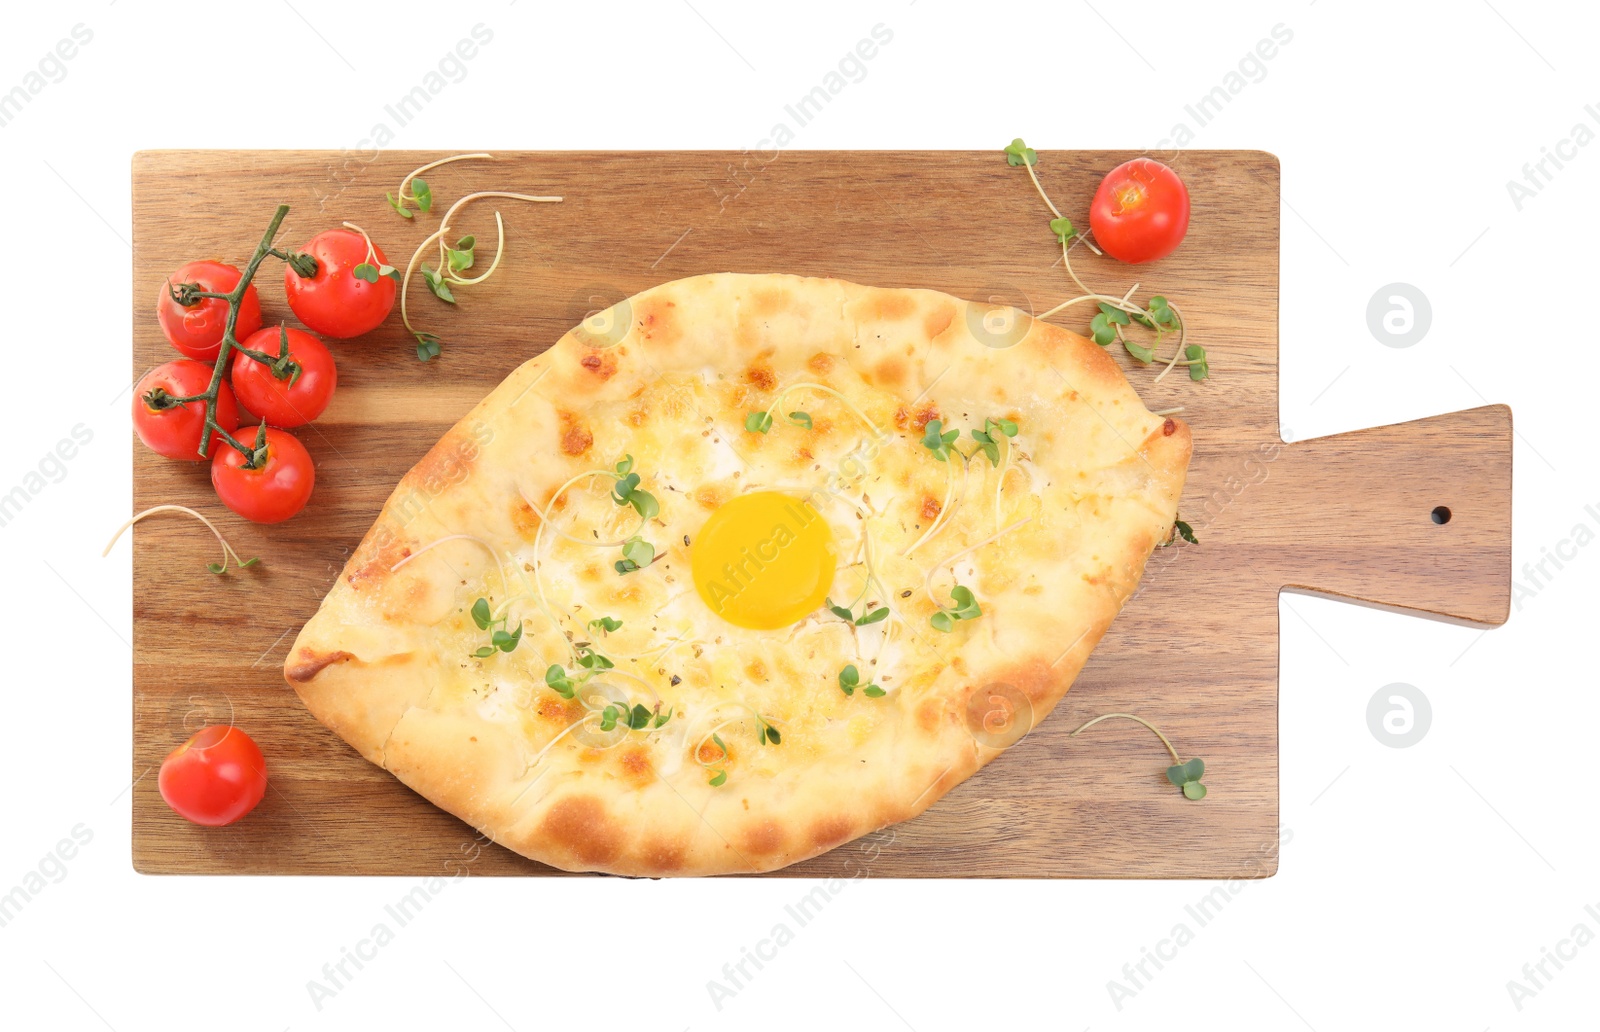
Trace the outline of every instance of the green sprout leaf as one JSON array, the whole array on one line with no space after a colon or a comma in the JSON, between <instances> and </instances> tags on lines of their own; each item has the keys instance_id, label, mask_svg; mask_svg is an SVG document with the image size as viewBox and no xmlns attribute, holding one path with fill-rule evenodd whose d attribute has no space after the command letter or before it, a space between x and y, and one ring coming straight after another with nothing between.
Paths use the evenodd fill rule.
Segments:
<instances>
[{"instance_id":1,"label":"green sprout leaf","mask_svg":"<svg viewBox=\"0 0 1600 1032\"><path fill-rule=\"evenodd\" d=\"M971 589L961 585L955 585L951 590L951 595L955 604L953 608L940 610L930 617L930 623L937 630L947 633L951 632L957 622L977 619L983 614Z\"/></svg>"},{"instance_id":2,"label":"green sprout leaf","mask_svg":"<svg viewBox=\"0 0 1600 1032\"><path fill-rule=\"evenodd\" d=\"M712 736L713 741L720 751L722 757L727 758L729 754L726 746L718 733L713 733Z\"/></svg>"},{"instance_id":3,"label":"green sprout leaf","mask_svg":"<svg viewBox=\"0 0 1600 1032\"><path fill-rule=\"evenodd\" d=\"M1201 345L1188 345L1185 349L1185 357L1191 361L1188 370L1191 381L1198 382L1207 379L1209 375L1209 368L1205 350Z\"/></svg>"},{"instance_id":4,"label":"green sprout leaf","mask_svg":"<svg viewBox=\"0 0 1600 1032\"><path fill-rule=\"evenodd\" d=\"M424 263L421 268L422 276L426 285L432 294L448 304L456 304L456 300L448 283L440 273Z\"/></svg>"},{"instance_id":5,"label":"green sprout leaf","mask_svg":"<svg viewBox=\"0 0 1600 1032\"><path fill-rule=\"evenodd\" d=\"M973 430L970 432L980 451L988 457L994 467L999 467L999 447L988 430L983 431Z\"/></svg>"},{"instance_id":6,"label":"green sprout leaf","mask_svg":"<svg viewBox=\"0 0 1600 1032\"><path fill-rule=\"evenodd\" d=\"M1150 364L1154 358L1154 348L1147 347L1125 338L1123 344L1126 351L1138 361L1144 364Z\"/></svg>"},{"instance_id":7,"label":"green sprout leaf","mask_svg":"<svg viewBox=\"0 0 1600 1032\"><path fill-rule=\"evenodd\" d=\"M642 730L649 727L653 713L642 704L636 704L627 715L627 725L632 730Z\"/></svg>"},{"instance_id":8,"label":"green sprout leaf","mask_svg":"<svg viewBox=\"0 0 1600 1032\"><path fill-rule=\"evenodd\" d=\"M419 360L426 362L438 357L441 352L441 338L434 334L426 332L419 331L414 333L417 343L416 353Z\"/></svg>"},{"instance_id":9,"label":"green sprout leaf","mask_svg":"<svg viewBox=\"0 0 1600 1032\"><path fill-rule=\"evenodd\" d=\"M869 684L863 688L863 694L867 697L878 698L886 695L886 691L876 684Z\"/></svg>"},{"instance_id":10,"label":"green sprout leaf","mask_svg":"<svg viewBox=\"0 0 1600 1032\"><path fill-rule=\"evenodd\" d=\"M634 563L639 569L651 564L655 556L655 551L652 545L639 537L635 536L626 541L623 547L624 557Z\"/></svg>"},{"instance_id":11,"label":"green sprout leaf","mask_svg":"<svg viewBox=\"0 0 1600 1032\"><path fill-rule=\"evenodd\" d=\"M1191 526L1183 520L1174 520L1174 527L1179 536L1188 543L1194 544L1198 544L1198 541Z\"/></svg>"},{"instance_id":12,"label":"green sprout leaf","mask_svg":"<svg viewBox=\"0 0 1600 1032\"><path fill-rule=\"evenodd\" d=\"M975 619L981 615L981 611L970 588L956 584L951 591L952 598L957 604L955 613L956 619L967 620Z\"/></svg>"},{"instance_id":13,"label":"green sprout leaf","mask_svg":"<svg viewBox=\"0 0 1600 1032\"><path fill-rule=\"evenodd\" d=\"M356 278L366 282L376 284L379 278L379 271L377 267L369 263L363 262L355 267L352 271L352 275Z\"/></svg>"},{"instance_id":14,"label":"green sprout leaf","mask_svg":"<svg viewBox=\"0 0 1600 1032\"><path fill-rule=\"evenodd\" d=\"M1063 217L1050 220L1049 225L1050 229L1056 235L1058 242L1064 245L1069 243L1071 239L1076 233L1071 220Z\"/></svg>"},{"instance_id":15,"label":"green sprout leaf","mask_svg":"<svg viewBox=\"0 0 1600 1032\"><path fill-rule=\"evenodd\" d=\"M393 210L406 219L413 219L413 213L397 200L393 194L385 193L385 200Z\"/></svg>"},{"instance_id":16,"label":"green sprout leaf","mask_svg":"<svg viewBox=\"0 0 1600 1032\"><path fill-rule=\"evenodd\" d=\"M614 668L614 663L607 657L588 648L580 649L578 660L579 665L591 671L596 671Z\"/></svg>"},{"instance_id":17,"label":"green sprout leaf","mask_svg":"<svg viewBox=\"0 0 1600 1032\"><path fill-rule=\"evenodd\" d=\"M457 273L470 269L474 263L474 253L475 239L471 236L467 236L458 241L456 248L446 248L448 269Z\"/></svg>"},{"instance_id":18,"label":"green sprout leaf","mask_svg":"<svg viewBox=\"0 0 1600 1032\"><path fill-rule=\"evenodd\" d=\"M493 655L496 650L493 645L481 647L474 651L473 655L478 658L486 658Z\"/></svg>"},{"instance_id":19,"label":"green sprout leaf","mask_svg":"<svg viewBox=\"0 0 1600 1032\"><path fill-rule=\"evenodd\" d=\"M709 784L712 787L719 787L725 783L727 779L727 774L726 770L719 771L710 779Z\"/></svg>"},{"instance_id":20,"label":"green sprout leaf","mask_svg":"<svg viewBox=\"0 0 1600 1032\"><path fill-rule=\"evenodd\" d=\"M848 696L853 695L859 681L859 672L853 664L844 667L838 676L839 685L844 694Z\"/></svg>"},{"instance_id":21,"label":"green sprout leaf","mask_svg":"<svg viewBox=\"0 0 1600 1032\"><path fill-rule=\"evenodd\" d=\"M615 467L617 474L621 475L625 475L631 472L634 464L634 460L631 454L625 454L622 460L617 463Z\"/></svg>"},{"instance_id":22,"label":"green sprout leaf","mask_svg":"<svg viewBox=\"0 0 1600 1032\"><path fill-rule=\"evenodd\" d=\"M1103 347L1108 346L1116 340L1117 332L1104 313L1094 315L1090 323L1091 337L1095 343Z\"/></svg>"},{"instance_id":23,"label":"green sprout leaf","mask_svg":"<svg viewBox=\"0 0 1600 1032\"><path fill-rule=\"evenodd\" d=\"M495 630L491 636L492 645L502 652L507 653L514 651L520 641L523 631L521 623L514 631L509 633L502 629Z\"/></svg>"},{"instance_id":24,"label":"green sprout leaf","mask_svg":"<svg viewBox=\"0 0 1600 1032\"><path fill-rule=\"evenodd\" d=\"M599 630L608 634L617 630L623 625L622 621L604 615L603 617L589 621L587 626L592 630Z\"/></svg>"},{"instance_id":25,"label":"green sprout leaf","mask_svg":"<svg viewBox=\"0 0 1600 1032\"><path fill-rule=\"evenodd\" d=\"M943 431L942 420L934 419L927 422L922 443L926 447L933 452L935 458L940 461L948 461L951 447L960 436L959 430Z\"/></svg>"},{"instance_id":26,"label":"green sprout leaf","mask_svg":"<svg viewBox=\"0 0 1600 1032\"><path fill-rule=\"evenodd\" d=\"M619 712L616 706L608 706L602 711L600 727L602 731L610 731L614 729L619 715Z\"/></svg>"},{"instance_id":27,"label":"green sprout leaf","mask_svg":"<svg viewBox=\"0 0 1600 1032\"><path fill-rule=\"evenodd\" d=\"M770 413L763 411L752 411L747 416L744 423L745 429L750 432L765 434L769 432L774 422Z\"/></svg>"},{"instance_id":28,"label":"green sprout leaf","mask_svg":"<svg viewBox=\"0 0 1600 1032\"><path fill-rule=\"evenodd\" d=\"M1129 313L1105 302L1099 302L1098 307L1101 313L1106 316L1109 322L1124 326L1129 325L1130 319Z\"/></svg>"},{"instance_id":29,"label":"green sprout leaf","mask_svg":"<svg viewBox=\"0 0 1600 1032\"><path fill-rule=\"evenodd\" d=\"M849 609L832 603L831 598L825 599L825 606L835 615L847 621L853 621L853 612Z\"/></svg>"},{"instance_id":30,"label":"green sprout leaf","mask_svg":"<svg viewBox=\"0 0 1600 1032\"><path fill-rule=\"evenodd\" d=\"M1016 138L1004 149L1009 167L1026 166L1035 166L1037 159L1037 153L1031 148L1027 147L1021 138Z\"/></svg>"},{"instance_id":31,"label":"green sprout leaf","mask_svg":"<svg viewBox=\"0 0 1600 1032\"><path fill-rule=\"evenodd\" d=\"M854 621L856 626L867 626L883 621L889 614L889 610L887 606L882 606L865 614Z\"/></svg>"},{"instance_id":32,"label":"green sprout leaf","mask_svg":"<svg viewBox=\"0 0 1600 1032\"><path fill-rule=\"evenodd\" d=\"M1186 799L1197 800L1205 798L1207 790L1200 780L1204 773L1205 765L1203 760L1197 757L1180 764L1176 764L1167 768L1166 774L1170 782L1181 789Z\"/></svg>"},{"instance_id":33,"label":"green sprout leaf","mask_svg":"<svg viewBox=\"0 0 1600 1032\"><path fill-rule=\"evenodd\" d=\"M796 411L788 414L788 418L793 424L798 425L808 430L813 428L813 424L812 417L807 413L803 411Z\"/></svg>"},{"instance_id":34,"label":"green sprout leaf","mask_svg":"<svg viewBox=\"0 0 1600 1032\"><path fill-rule=\"evenodd\" d=\"M1177 314L1171 309L1165 297L1157 295L1150 298L1148 309L1152 321L1160 326L1173 329L1177 328L1178 322Z\"/></svg>"},{"instance_id":35,"label":"green sprout leaf","mask_svg":"<svg viewBox=\"0 0 1600 1032\"><path fill-rule=\"evenodd\" d=\"M546 684L565 698L570 699L574 698L575 692L575 685L560 665L551 665L547 670L545 676Z\"/></svg>"},{"instance_id":36,"label":"green sprout leaf","mask_svg":"<svg viewBox=\"0 0 1600 1032\"><path fill-rule=\"evenodd\" d=\"M997 431L1007 437L1014 438L1018 432L1018 424L1010 419L986 419L985 431L992 435Z\"/></svg>"},{"instance_id":37,"label":"green sprout leaf","mask_svg":"<svg viewBox=\"0 0 1600 1032\"><path fill-rule=\"evenodd\" d=\"M430 211L432 202L431 189L425 181L419 178L413 178L411 182L412 192L417 202L419 210L425 213Z\"/></svg>"},{"instance_id":38,"label":"green sprout leaf","mask_svg":"<svg viewBox=\"0 0 1600 1032\"><path fill-rule=\"evenodd\" d=\"M666 724L670 720L674 710L670 706L665 713L657 714L654 719L654 727L658 729Z\"/></svg>"},{"instance_id":39,"label":"green sprout leaf","mask_svg":"<svg viewBox=\"0 0 1600 1032\"><path fill-rule=\"evenodd\" d=\"M491 625L491 608L486 598L481 597L476 600L471 609L472 618L480 630L486 630Z\"/></svg>"},{"instance_id":40,"label":"green sprout leaf","mask_svg":"<svg viewBox=\"0 0 1600 1032\"><path fill-rule=\"evenodd\" d=\"M613 488L613 500L619 505L631 505L643 519L648 520L658 515L660 510L659 503L653 494L639 489L640 477L637 473L622 470L623 463L618 463L618 469L621 474ZM630 470L632 463L631 455L624 459Z\"/></svg>"}]
</instances>

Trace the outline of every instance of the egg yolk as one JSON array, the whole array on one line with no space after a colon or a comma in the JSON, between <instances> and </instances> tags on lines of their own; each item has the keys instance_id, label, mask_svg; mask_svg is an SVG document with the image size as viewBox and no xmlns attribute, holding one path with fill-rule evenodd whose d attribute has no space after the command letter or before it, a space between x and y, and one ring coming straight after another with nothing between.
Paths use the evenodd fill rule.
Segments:
<instances>
[{"instance_id":1,"label":"egg yolk","mask_svg":"<svg viewBox=\"0 0 1600 1032\"><path fill-rule=\"evenodd\" d=\"M759 491L737 496L719 507L709 518L690 547L691 569L697 591L712 611L734 625L751 629L774 629L792 625L820 607L832 586L837 564L832 535L826 520L805 500L776 491Z\"/></svg>"}]
</instances>

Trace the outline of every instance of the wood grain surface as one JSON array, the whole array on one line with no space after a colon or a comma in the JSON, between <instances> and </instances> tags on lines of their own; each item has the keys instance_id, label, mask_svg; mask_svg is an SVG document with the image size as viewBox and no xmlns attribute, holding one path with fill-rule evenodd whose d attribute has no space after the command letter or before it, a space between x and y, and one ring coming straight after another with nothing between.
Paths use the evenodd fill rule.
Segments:
<instances>
[{"instance_id":1,"label":"wood grain surface","mask_svg":"<svg viewBox=\"0 0 1600 1032\"><path fill-rule=\"evenodd\" d=\"M318 487L306 511L284 525L260 528L233 517L213 497L204 465L167 462L133 442L134 510L172 501L213 515L242 554L263 556L262 567L213 579L214 541L191 521L159 517L138 526L134 542L133 862L144 873L440 874L559 874L489 843L364 760L308 714L280 674L284 655L399 478L454 421L512 370L593 311L659 282L712 271L783 272L925 288L1040 312L1073 295L1028 176L995 152L535 153L446 166L427 176L441 202L484 188L566 196L562 205L500 204L508 226L507 256L495 277L446 308L415 284L416 321L446 338L442 361L420 364L397 316L361 340L336 344L341 387L325 418L299 434L318 462ZM1190 234L1175 256L1135 269L1076 250L1073 265L1092 288L1121 294L1137 280L1184 306L1192 339L1208 347L1213 378L1201 385L1122 362L1152 410L1183 406L1196 446L1181 512L1202 543L1157 551L1142 583L1061 705L1018 744L919 818L784 871L779 876L986 877L1260 877L1278 869L1278 594L1284 587L1483 625L1504 622L1510 591L1510 412L1499 406L1303 443L1283 444L1277 430L1279 165L1259 152L1186 152L1175 162L1194 198ZM442 153L144 152L133 159L133 376L172 357L152 312L163 279L187 259L246 260L278 202L293 206L279 240L291 247L346 219L365 226L398 266L437 224L437 215L404 222L382 200L406 172ZM160 800L153 771L167 751L203 724L228 721L247 729L267 753L272 785L260 808L235 827L208 830L182 822ZM1081 221L1100 176L1131 152L1045 152L1037 170L1059 207ZM1067 733L1090 715L1133 711L1159 724L1184 754L1206 758L1208 799L1189 803L1164 778L1168 758L1157 739L1130 722L1107 722L1072 740ZM258 278L266 320L289 319L280 265L269 261ZM457 228L492 240L494 201L458 215ZM1088 315L1079 307L1056 320L1081 332Z\"/></svg>"}]
</instances>

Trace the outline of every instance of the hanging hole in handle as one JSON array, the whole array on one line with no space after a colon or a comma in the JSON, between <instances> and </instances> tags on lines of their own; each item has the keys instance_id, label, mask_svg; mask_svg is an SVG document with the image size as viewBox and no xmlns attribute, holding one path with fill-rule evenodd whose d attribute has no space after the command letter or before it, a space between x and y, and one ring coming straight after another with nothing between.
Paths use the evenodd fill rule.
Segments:
<instances>
[{"instance_id":1,"label":"hanging hole in handle","mask_svg":"<svg viewBox=\"0 0 1600 1032\"><path fill-rule=\"evenodd\" d=\"M1446 506L1437 506L1432 510L1430 515L1432 522L1438 525L1443 525L1449 523L1452 517L1452 511Z\"/></svg>"}]
</instances>

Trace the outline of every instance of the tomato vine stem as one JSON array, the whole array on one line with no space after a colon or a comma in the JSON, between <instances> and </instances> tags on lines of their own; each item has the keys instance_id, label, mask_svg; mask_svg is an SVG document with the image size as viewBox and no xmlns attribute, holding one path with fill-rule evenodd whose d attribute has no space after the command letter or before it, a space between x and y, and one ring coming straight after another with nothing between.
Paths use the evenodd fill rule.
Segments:
<instances>
[{"instance_id":1,"label":"tomato vine stem","mask_svg":"<svg viewBox=\"0 0 1600 1032\"><path fill-rule=\"evenodd\" d=\"M235 336L238 315L244 298L263 261L270 256L286 262L302 277L315 276L317 269L315 258L307 254L286 252L273 247L273 241L290 209L288 205L279 205L267 229L233 289L226 293L201 291L193 284L168 285L169 294L176 303L188 307L207 299L224 300L229 305L224 330L207 390L197 395L175 397L159 389L146 395L145 400L155 408L167 408L194 401L204 402L205 419L198 450L202 459L208 455L214 434L243 455L245 468L256 468L261 449L245 445L220 426L215 419L215 409L231 353L236 350L259 362L272 365L272 360L262 353L244 348Z\"/></svg>"}]
</instances>

